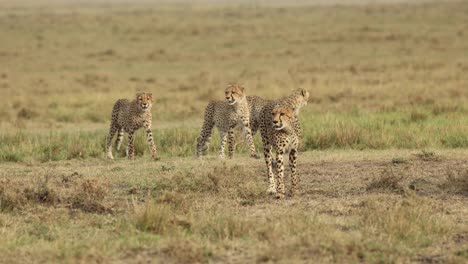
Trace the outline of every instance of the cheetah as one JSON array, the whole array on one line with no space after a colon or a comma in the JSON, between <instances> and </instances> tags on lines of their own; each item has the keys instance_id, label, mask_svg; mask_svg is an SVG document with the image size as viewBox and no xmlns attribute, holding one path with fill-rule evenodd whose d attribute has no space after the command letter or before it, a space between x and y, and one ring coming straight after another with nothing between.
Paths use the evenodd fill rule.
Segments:
<instances>
[{"instance_id":1,"label":"cheetah","mask_svg":"<svg viewBox=\"0 0 468 264\"><path fill-rule=\"evenodd\" d=\"M283 104L289 104L293 108L295 112L298 112L303 105L299 102L301 102L302 93L308 92L302 89L298 89L293 91L290 95L276 100L270 100L262 98L258 96L247 96L247 102L249 106L250 118L250 125L252 137L254 137L259 129L261 122L261 113L264 107L269 104L276 102L283 102ZM301 138L300 124L296 123L295 122L294 126L299 134L300 138ZM234 139L228 140L231 144L235 144ZM233 147L229 145L230 149Z\"/></svg>"},{"instance_id":2,"label":"cheetah","mask_svg":"<svg viewBox=\"0 0 468 264\"><path fill-rule=\"evenodd\" d=\"M225 159L225 145L228 140L228 152L229 158L233 158L234 148L234 129L239 123L242 127L250 150L251 157L258 158L254 144L250 124L250 113L244 87L232 84L225 89L225 101L211 101L206 108L204 117L204 121L201 132L197 140L196 152L196 156L200 157L203 151L207 149L212 135L213 128L216 126L220 134L221 140L221 144L219 152L219 159Z\"/></svg>"},{"instance_id":3,"label":"cheetah","mask_svg":"<svg viewBox=\"0 0 468 264\"><path fill-rule=\"evenodd\" d=\"M250 125L252 133L252 136L254 136L258 130L260 125L260 117L262 109L267 105L272 102L272 100L268 100L260 97L258 96L247 96L247 102L249 106L250 120Z\"/></svg>"},{"instance_id":4,"label":"cheetah","mask_svg":"<svg viewBox=\"0 0 468 264\"><path fill-rule=\"evenodd\" d=\"M136 93L136 100L130 101L127 99L121 99L117 100L113 107L111 123L109 133L106 140L106 157L109 159L113 159L112 148L112 139L117 132L118 134L115 144L117 150L120 150L121 145L124 134L124 132L128 133L128 144L126 152L129 159L134 159L134 134L138 129L142 127L145 129L147 137L147 142L152 154L152 158L158 159L158 154L154 142L152 134L152 118L151 109L153 101L153 97L151 93Z\"/></svg>"},{"instance_id":5,"label":"cheetah","mask_svg":"<svg viewBox=\"0 0 468 264\"><path fill-rule=\"evenodd\" d=\"M309 95L307 91L301 89L296 91L291 95L283 99L272 102L263 108L261 115L261 121L260 128L264 150L265 161L267 166L269 185L268 192L275 195L279 199L284 198L285 194L283 155L289 153L289 162L291 170L291 174L292 188L291 195L295 195L298 191L299 180L296 173L297 155L299 145L302 134L299 121L297 117L300 108L306 105ZM274 148L277 154L275 166L273 166L272 153L272 148ZM273 168L276 167L277 183L276 185Z\"/></svg>"}]
</instances>

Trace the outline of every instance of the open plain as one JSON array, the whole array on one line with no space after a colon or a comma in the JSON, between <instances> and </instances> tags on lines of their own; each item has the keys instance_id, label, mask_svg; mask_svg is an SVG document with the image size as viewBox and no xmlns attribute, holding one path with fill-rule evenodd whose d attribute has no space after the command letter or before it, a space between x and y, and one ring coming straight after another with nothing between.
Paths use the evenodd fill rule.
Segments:
<instances>
[{"instance_id":1,"label":"open plain","mask_svg":"<svg viewBox=\"0 0 468 264\"><path fill-rule=\"evenodd\" d=\"M42 0L34 2L5 0L0 5L0 263L66 262L71 263L207 263L291 262L306 263L462 263L468 260L468 5L465 1L351 1L296 1L292 4L256 2L168 1L115 1L64 1ZM234 82L244 84L247 94L271 99L283 96L299 86L311 93L309 104L301 110L300 118L304 136L298 163L301 190L299 196L279 201L268 195L264 160L250 159L245 141L239 132L234 160L217 160L218 135L216 131L207 155L200 160L194 158L195 142L202 124L204 108L210 99L222 99L225 86ZM152 111L155 142L162 160L151 160L143 131L136 134L136 161L127 161L123 149L112 162L104 159L104 147L113 103L120 98L133 98L138 91L152 92L155 99ZM258 133L254 140L260 153L262 148Z\"/></svg>"}]
</instances>

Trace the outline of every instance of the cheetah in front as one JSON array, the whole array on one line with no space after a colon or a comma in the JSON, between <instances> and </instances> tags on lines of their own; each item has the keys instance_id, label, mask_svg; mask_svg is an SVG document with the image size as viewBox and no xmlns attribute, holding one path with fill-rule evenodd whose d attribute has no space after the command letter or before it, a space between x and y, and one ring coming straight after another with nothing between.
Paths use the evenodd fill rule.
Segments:
<instances>
[{"instance_id":1,"label":"cheetah in front","mask_svg":"<svg viewBox=\"0 0 468 264\"><path fill-rule=\"evenodd\" d=\"M309 93L304 90L297 90L290 96L278 101L272 102L263 108L261 115L261 121L260 128L264 150L265 161L267 166L269 185L268 192L275 195L279 200L285 197L284 170L284 159L283 155L289 153L289 163L291 171L291 176L292 186L291 195L297 194L299 187L299 180L296 171L298 149L302 134L299 121L297 117L299 108L307 104ZM273 166L272 149L274 148L276 152L276 165ZM276 171L277 181L275 178L274 167L276 167Z\"/></svg>"},{"instance_id":2,"label":"cheetah in front","mask_svg":"<svg viewBox=\"0 0 468 264\"><path fill-rule=\"evenodd\" d=\"M137 93L135 100L131 101L127 99L121 99L117 100L113 107L111 123L109 133L106 140L106 157L109 159L113 159L112 148L112 139L117 132L118 134L115 144L118 151L120 149L123 137L125 132L128 133L128 144L126 153L129 159L134 159L134 134L138 129L142 127L145 129L147 137L147 142L151 151L152 158L158 159L158 154L154 142L152 134L152 118L151 109L153 101L152 93Z\"/></svg>"}]
</instances>

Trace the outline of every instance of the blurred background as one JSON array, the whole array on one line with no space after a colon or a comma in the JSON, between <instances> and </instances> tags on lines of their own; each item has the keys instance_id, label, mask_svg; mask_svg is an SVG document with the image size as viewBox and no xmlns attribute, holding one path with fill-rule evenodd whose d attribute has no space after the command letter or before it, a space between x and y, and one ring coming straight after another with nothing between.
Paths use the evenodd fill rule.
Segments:
<instances>
[{"instance_id":1,"label":"blurred background","mask_svg":"<svg viewBox=\"0 0 468 264\"><path fill-rule=\"evenodd\" d=\"M85 156L98 157L103 153L102 147L108 128L113 103L120 98L133 98L137 91L154 92L153 121L156 136L166 155L188 156L193 154L194 143L201 127L204 109L210 99L223 99L223 89L231 82L243 84L248 95L257 95L270 99L286 95L297 87L306 88L311 94L310 104L301 112L301 121L305 134L303 150L343 148L364 149L406 148L468 148L468 3L464 1L341 0L293 1L221 1L209 0L191 1L101 0L97 1L59 0L18 1L2 0L0 6L0 143L3 160L50 159L50 146L56 141L57 159L73 158L71 148ZM145 153L144 136L140 134L141 154ZM245 144L240 136L238 149L245 152ZM46 157L35 149L47 148Z\"/></svg>"}]
</instances>

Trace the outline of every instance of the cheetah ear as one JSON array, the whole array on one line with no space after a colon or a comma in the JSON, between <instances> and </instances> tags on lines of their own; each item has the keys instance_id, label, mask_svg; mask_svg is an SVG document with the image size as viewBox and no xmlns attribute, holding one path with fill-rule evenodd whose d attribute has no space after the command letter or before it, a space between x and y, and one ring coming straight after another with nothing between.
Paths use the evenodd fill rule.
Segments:
<instances>
[{"instance_id":1,"label":"cheetah ear","mask_svg":"<svg viewBox=\"0 0 468 264\"><path fill-rule=\"evenodd\" d=\"M146 94L149 99L149 100L153 101L153 97L152 93L146 93Z\"/></svg>"},{"instance_id":2,"label":"cheetah ear","mask_svg":"<svg viewBox=\"0 0 468 264\"><path fill-rule=\"evenodd\" d=\"M137 93L136 94L136 98L137 98L143 95L143 93L139 92Z\"/></svg>"},{"instance_id":3,"label":"cheetah ear","mask_svg":"<svg viewBox=\"0 0 468 264\"><path fill-rule=\"evenodd\" d=\"M309 97L309 92L307 90L303 89L301 89L301 94L306 100L307 101Z\"/></svg>"}]
</instances>

